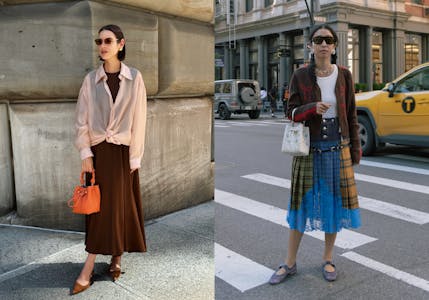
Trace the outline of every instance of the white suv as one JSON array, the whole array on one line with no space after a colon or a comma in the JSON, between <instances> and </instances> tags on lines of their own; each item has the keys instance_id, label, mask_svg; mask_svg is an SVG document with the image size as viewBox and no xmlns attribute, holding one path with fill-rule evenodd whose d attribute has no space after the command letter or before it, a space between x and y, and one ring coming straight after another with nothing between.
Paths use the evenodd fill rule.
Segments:
<instances>
[{"instance_id":1,"label":"white suv","mask_svg":"<svg viewBox=\"0 0 429 300\"><path fill-rule=\"evenodd\" d=\"M229 119L232 113L238 114L247 113L251 119L258 119L262 108L262 103L260 95L260 89L259 84L256 80L236 79L231 79L229 80L223 80L215 81L214 111L219 114L219 117L224 120Z\"/></svg>"}]
</instances>

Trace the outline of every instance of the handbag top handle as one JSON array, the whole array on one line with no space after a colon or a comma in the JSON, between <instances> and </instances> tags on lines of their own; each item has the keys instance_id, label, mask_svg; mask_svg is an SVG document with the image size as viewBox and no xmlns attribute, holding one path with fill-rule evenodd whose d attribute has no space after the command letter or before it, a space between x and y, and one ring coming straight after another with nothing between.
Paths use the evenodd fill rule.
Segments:
<instances>
[{"instance_id":1,"label":"handbag top handle","mask_svg":"<svg viewBox=\"0 0 429 300\"><path fill-rule=\"evenodd\" d=\"M294 122L294 118L295 112L297 108L294 108L292 112L292 122Z\"/></svg>"},{"instance_id":2,"label":"handbag top handle","mask_svg":"<svg viewBox=\"0 0 429 300\"><path fill-rule=\"evenodd\" d=\"M93 186L95 183L95 170L92 171L91 185ZM82 186L83 184L84 186L84 176L85 172L81 172L80 181Z\"/></svg>"}]
</instances>

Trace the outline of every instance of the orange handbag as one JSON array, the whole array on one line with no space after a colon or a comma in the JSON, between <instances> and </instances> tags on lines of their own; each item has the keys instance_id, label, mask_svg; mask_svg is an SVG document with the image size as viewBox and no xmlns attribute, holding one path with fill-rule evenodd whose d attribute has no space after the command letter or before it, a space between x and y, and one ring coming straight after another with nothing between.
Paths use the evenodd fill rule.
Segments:
<instances>
[{"instance_id":1,"label":"orange handbag","mask_svg":"<svg viewBox=\"0 0 429 300\"><path fill-rule=\"evenodd\" d=\"M96 213L100 211L100 193L99 186L95 184L95 171L92 172L91 185L89 186L85 186L84 181L84 172L81 173L80 180L81 185L75 187L73 195L71 199L67 201L68 206L72 208L73 213L80 214L89 214Z\"/></svg>"}]
</instances>

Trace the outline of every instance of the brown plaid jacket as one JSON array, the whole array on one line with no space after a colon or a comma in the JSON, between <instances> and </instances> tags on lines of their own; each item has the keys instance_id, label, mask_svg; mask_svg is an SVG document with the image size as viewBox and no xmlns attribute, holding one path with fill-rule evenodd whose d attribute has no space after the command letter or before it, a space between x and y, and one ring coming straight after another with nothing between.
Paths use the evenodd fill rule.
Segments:
<instances>
[{"instance_id":1,"label":"brown plaid jacket","mask_svg":"<svg viewBox=\"0 0 429 300\"><path fill-rule=\"evenodd\" d=\"M292 110L297 107L294 117L294 121L307 121L310 128L310 135L320 135L322 116L316 113L316 102L321 101L321 92L320 88L312 78L311 72L309 67L304 67L295 71L291 79L290 86L290 95L288 103L288 118L291 120ZM342 138L350 140L351 147L350 151L353 164L358 164L361 157L361 150L358 129L353 80L350 71L344 67L338 66L338 76L335 89L337 101L337 108Z\"/></svg>"}]
</instances>

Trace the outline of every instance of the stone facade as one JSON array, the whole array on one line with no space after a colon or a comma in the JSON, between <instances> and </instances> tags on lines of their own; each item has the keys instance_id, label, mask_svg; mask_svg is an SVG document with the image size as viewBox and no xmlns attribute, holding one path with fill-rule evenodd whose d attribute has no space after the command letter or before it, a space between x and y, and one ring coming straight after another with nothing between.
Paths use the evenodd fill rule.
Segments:
<instances>
[{"instance_id":1,"label":"stone facade","mask_svg":"<svg viewBox=\"0 0 429 300\"><path fill-rule=\"evenodd\" d=\"M145 150L140 177L145 217L149 219L213 199L214 181L212 155L212 107L214 56L213 0L180 1L172 0L158 2L149 0L133 1L3 1L0 10L0 62L3 66L0 72L0 199L0 221L9 223L66 229L83 229L83 218L72 214L66 203L79 179L80 165L79 154L73 145L74 133L74 112L77 95L85 74L98 66L97 49L93 41L102 25L117 24L124 30L127 53L125 63L142 71L148 94L148 119Z\"/></svg>"},{"instance_id":2,"label":"stone facade","mask_svg":"<svg viewBox=\"0 0 429 300\"><path fill-rule=\"evenodd\" d=\"M13 210L14 206L13 179L13 173L11 155L11 145L8 120L8 108L7 104L0 103L0 136L1 140L0 147L0 216L8 213Z\"/></svg>"},{"instance_id":3,"label":"stone facade","mask_svg":"<svg viewBox=\"0 0 429 300\"><path fill-rule=\"evenodd\" d=\"M338 63L348 67L352 71L355 81L365 84L370 91L374 83L382 84L390 81L414 66L429 61L429 16L425 9L429 4L428 0L416 5L409 0L386 1L380 0L369 1L361 0L345 1L319 0L320 9L314 12L316 25L327 23L337 32L339 39L337 50ZM305 1L287 0L268 1L250 0L232 0L235 4L228 14L228 0L216 0L215 30L216 56L218 64L216 71L216 79L247 78L258 80L262 86L270 88L274 85L281 87L284 82L288 82L293 71L309 61L309 51L307 47L310 31L310 20ZM311 5L317 1L307 1Z\"/></svg>"}]
</instances>

